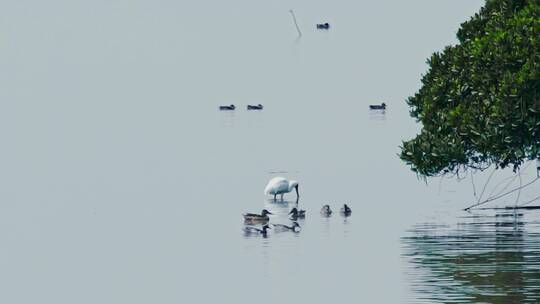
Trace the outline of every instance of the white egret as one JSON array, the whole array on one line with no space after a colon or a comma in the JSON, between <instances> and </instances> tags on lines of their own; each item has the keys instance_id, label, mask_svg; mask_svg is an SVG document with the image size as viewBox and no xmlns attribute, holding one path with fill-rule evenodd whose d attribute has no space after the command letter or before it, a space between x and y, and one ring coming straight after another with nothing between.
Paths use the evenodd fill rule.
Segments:
<instances>
[{"instance_id":1,"label":"white egret","mask_svg":"<svg viewBox=\"0 0 540 304\"><path fill-rule=\"evenodd\" d=\"M290 181L282 177L273 177L268 183L264 191L264 194L269 195L273 195L276 201L276 195L281 194L281 200L283 200L283 195L290 192L294 189L296 190L297 198L299 198L299 193L298 189L299 185L297 181L291 180Z\"/></svg>"}]
</instances>

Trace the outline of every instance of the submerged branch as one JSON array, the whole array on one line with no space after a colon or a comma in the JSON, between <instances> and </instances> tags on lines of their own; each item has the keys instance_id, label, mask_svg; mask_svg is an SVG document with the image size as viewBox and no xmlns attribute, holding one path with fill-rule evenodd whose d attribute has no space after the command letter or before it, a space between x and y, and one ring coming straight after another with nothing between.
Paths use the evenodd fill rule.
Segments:
<instances>
[{"instance_id":1,"label":"submerged branch","mask_svg":"<svg viewBox=\"0 0 540 304\"><path fill-rule=\"evenodd\" d=\"M512 193L528 186L532 184L538 180L539 179L540 179L539 177L536 177L535 179L530 182L526 184L516 188L498 196L491 198L485 200L481 202L478 202L462 210L467 211L468 211L471 209L484 204L490 202L508 195Z\"/></svg>"}]
</instances>

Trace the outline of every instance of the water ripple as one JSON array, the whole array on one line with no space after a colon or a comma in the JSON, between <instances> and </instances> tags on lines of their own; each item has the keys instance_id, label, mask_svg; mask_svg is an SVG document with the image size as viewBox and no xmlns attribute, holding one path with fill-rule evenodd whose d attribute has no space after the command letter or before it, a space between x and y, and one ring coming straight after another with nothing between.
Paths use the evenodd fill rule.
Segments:
<instances>
[{"instance_id":1,"label":"water ripple","mask_svg":"<svg viewBox=\"0 0 540 304\"><path fill-rule=\"evenodd\" d=\"M527 221L527 217L522 214L506 213L500 213L492 215L477 215L460 218L457 225L449 225L430 223L418 224L401 239L403 250L402 256L405 261L405 275L414 295L410 303L537 303L540 299L540 223L536 220Z\"/></svg>"}]
</instances>

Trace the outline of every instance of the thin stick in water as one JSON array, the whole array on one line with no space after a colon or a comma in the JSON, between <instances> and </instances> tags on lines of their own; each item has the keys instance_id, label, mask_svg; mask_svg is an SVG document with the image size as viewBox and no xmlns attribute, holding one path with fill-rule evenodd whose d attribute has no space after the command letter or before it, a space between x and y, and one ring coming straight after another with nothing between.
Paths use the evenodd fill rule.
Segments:
<instances>
[{"instance_id":1,"label":"thin stick in water","mask_svg":"<svg viewBox=\"0 0 540 304\"><path fill-rule=\"evenodd\" d=\"M487 180L479 197L478 198L477 203L481 203L480 202L487 187L487 186L489 183L496 170L496 168L494 168L492 172L489 176Z\"/></svg>"},{"instance_id":2,"label":"thin stick in water","mask_svg":"<svg viewBox=\"0 0 540 304\"><path fill-rule=\"evenodd\" d=\"M514 174L514 175L502 180L502 181L495 186L489 195L488 198L489 199L494 196L497 196L504 192L514 181L518 176L519 175ZM508 180L510 180L498 193L494 194L495 190L504 182ZM532 162L529 162L523 169L525 172Z\"/></svg>"},{"instance_id":3,"label":"thin stick in water","mask_svg":"<svg viewBox=\"0 0 540 304\"><path fill-rule=\"evenodd\" d=\"M522 207L530 203L540 199L540 196L538 196L526 202L519 205L518 207Z\"/></svg>"},{"instance_id":4,"label":"thin stick in water","mask_svg":"<svg viewBox=\"0 0 540 304\"><path fill-rule=\"evenodd\" d=\"M483 204L496 200L512 193L528 186L539 180L540 178L536 177L538 178L536 178L530 182L519 187L511 190L505 193L495 197L487 199L481 202L477 202L477 203L470 206L462 210L466 211Z\"/></svg>"},{"instance_id":5,"label":"thin stick in water","mask_svg":"<svg viewBox=\"0 0 540 304\"><path fill-rule=\"evenodd\" d=\"M515 205L516 207L519 200L521 192L522 183L521 172L522 171L518 170L519 180L519 189L520 189L516 198L515 203Z\"/></svg>"},{"instance_id":6,"label":"thin stick in water","mask_svg":"<svg viewBox=\"0 0 540 304\"><path fill-rule=\"evenodd\" d=\"M293 10L291 8L290 12L292 16L293 20L294 23L298 32L299 38L303 35L302 34L299 27Z\"/></svg>"},{"instance_id":7,"label":"thin stick in water","mask_svg":"<svg viewBox=\"0 0 540 304\"><path fill-rule=\"evenodd\" d=\"M473 189L473 193L475 198L477 197L476 189L474 181L474 173L471 169L471 181Z\"/></svg>"}]
</instances>

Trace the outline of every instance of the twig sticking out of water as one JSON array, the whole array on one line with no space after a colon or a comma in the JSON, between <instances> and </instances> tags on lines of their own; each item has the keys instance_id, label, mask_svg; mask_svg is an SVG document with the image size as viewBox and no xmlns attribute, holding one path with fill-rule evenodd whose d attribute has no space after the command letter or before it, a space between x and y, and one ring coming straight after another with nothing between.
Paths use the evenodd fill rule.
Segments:
<instances>
[{"instance_id":1,"label":"twig sticking out of water","mask_svg":"<svg viewBox=\"0 0 540 304\"><path fill-rule=\"evenodd\" d=\"M503 194L487 199L481 202L478 202L462 210L467 211L478 206L495 200L503 197L512 193L528 186L540 179L540 177L538 177L526 184L511 190Z\"/></svg>"},{"instance_id":2,"label":"twig sticking out of water","mask_svg":"<svg viewBox=\"0 0 540 304\"><path fill-rule=\"evenodd\" d=\"M494 196L497 196L505 191L514 181L517 177L517 175L513 175L504 179L497 184L490 193L489 192L488 198L490 198ZM509 179L509 182L501 189L495 194L494 195L496 189L497 191L500 185L501 186L504 182L508 181Z\"/></svg>"},{"instance_id":3,"label":"twig sticking out of water","mask_svg":"<svg viewBox=\"0 0 540 304\"><path fill-rule=\"evenodd\" d=\"M478 196L477 204L480 204L480 202L487 187L487 186L489 183L496 170L496 168L494 168L494 169L490 175L489 176L487 180L479 197Z\"/></svg>"},{"instance_id":4,"label":"twig sticking out of water","mask_svg":"<svg viewBox=\"0 0 540 304\"><path fill-rule=\"evenodd\" d=\"M516 207L519 200L521 192L522 185L522 181L521 172L522 171L518 170L519 182L519 191L517 196L516 198L515 205Z\"/></svg>"},{"instance_id":5,"label":"twig sticking out of water","mask_svg":"<svg viewBox=\"0 0 540 304\"><path fill-rule=\"evenodd\" d=\"M298 34L298 38L299 38L303 35L302 34L299 27L293 10L291 8L290 12L292 16L294 24L295 24Z\"/></svg>"},{"instance_id":6,"label":"twig sticking out of water","mask_svg":"<svg viewBox=\"0 0 540 304\"><path fill-rule=\"evenodd\" d=\"M516 207L522 207L530 203L540 199L540 196L538 196L526 202L521 204L518 206Z\"/></svg>"},{"instance_id":7,"label":"twig sticking out of water","mask_svg":"<svg viewBox=\"0 0 540 304\"><path fill-rule=\"evenodd\" d=\"M515 180L518 176L516 174L512 176L505 179L504 179L495 186L489 195L488 198L489 199L494 196L497 196L503 193ZM501 185L506 181L507 181L510 180L504 187L495 194L494 193L499 187ZM525 166L524 166L522 170L519 171L526 171L526 169L530 166L532 162L530 162Z\"/></svg>"}]
</instances>

